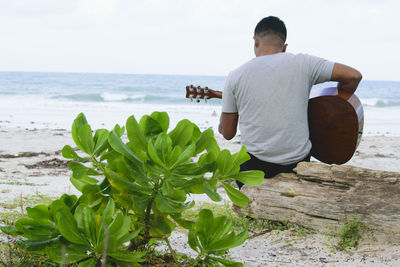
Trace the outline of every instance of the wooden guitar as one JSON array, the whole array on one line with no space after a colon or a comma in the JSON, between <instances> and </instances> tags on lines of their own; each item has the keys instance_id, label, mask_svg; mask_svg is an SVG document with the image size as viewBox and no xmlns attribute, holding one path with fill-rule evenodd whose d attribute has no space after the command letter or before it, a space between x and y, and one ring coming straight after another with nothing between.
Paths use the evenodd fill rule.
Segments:
<instances>
[{"instance_id":1,"label":"wooden guitar","mask_svg":"<svg viewBox=\"0 0 400 267\"><path fill-rule=\"evenodd\" d=\"M361 139L364 121L363 108L361 103L357 96L334 87L320 89L313 89L311 92L308 107L308 118L310 138L312 145L311 155L320 161L329 164L343 164L350 160L354 153ZM197 103L202 99L222 98L222 92L209 89L208 87L197 87L190 85L186 87L186 98L195 99Z\"/></svg>"}]
</instances>

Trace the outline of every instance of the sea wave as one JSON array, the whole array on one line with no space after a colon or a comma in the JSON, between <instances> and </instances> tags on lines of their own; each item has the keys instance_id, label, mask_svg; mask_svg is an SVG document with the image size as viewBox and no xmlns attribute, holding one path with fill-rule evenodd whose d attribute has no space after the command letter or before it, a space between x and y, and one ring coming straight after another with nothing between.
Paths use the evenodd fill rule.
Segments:
<instances>
[{"instance_id":1,"label":"sea wave","mask_svg":"<svg viewBox=\"0 0 400 267\"><path fill-rule=\"evenodd\" d=\"M391 107L400 106L400 99L386 99L368 98L362 98L364 99L360 99L360 100L364 106L369 106L383 108L387 107Z\"/></svg>"},{"instance_id":2,"label":"sea wave","mask_svg":"<svg viewBox=\"0 0 400 267\"><path fill-rule=\"evenodd\" d=\"M105 92L100 95L103 100L106 101L124 101L129 99L129 96L125 94L118 94ZM140 99L140 96L139 97Z\"/></svg>"},{"instance_id":3,"label":"sea wave","mask_svg":"<svg viewBox=\"0 0 400 267\"><path fill-rule=\"evenodd\" d=\"M130 94L116 93L105 92L101 93L97 93L87 94L83 93L62 95L52 96L53 99L70 101L75 102L124 102L145 103L168 104L183 103L187 103L188 101L184 96L184 94L180 95L168 95L142 94Z\"/></svg>"}]
</instances>

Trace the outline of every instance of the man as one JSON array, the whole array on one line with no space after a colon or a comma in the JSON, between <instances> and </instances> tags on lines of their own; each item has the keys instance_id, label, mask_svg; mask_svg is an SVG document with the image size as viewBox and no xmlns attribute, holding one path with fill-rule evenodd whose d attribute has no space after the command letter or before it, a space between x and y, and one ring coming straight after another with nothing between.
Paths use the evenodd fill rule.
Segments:
<instances>
[{"instance_id":1,"label":"man","mask_svg":"<svg viewBox=\"0 0 400 267\"><path fill-rule=\"evenodd\" d=\"M228 140L232 139L236 134L238 122L240 128L242 145L246 146L251 159L240 166L242 170L261 170L265 172L265 177L269 178L283 172L291 172L298 162L310 160L311 142L310 144L307 116L307 109L310 89L315 84L331 81L339 81L337 88L354 93L362 77L359 71L348 66L305 54L297 54L285 53L287 48L286 39L287 32L284 22L276 17L271 16L263 19L257 24L254 34L254 50L256 57L249 61L230 73L225 84L222 103L222 113L220 119L219 132ZM243 185L238 182L239 188Z\"/></svg>"}]
</instances>

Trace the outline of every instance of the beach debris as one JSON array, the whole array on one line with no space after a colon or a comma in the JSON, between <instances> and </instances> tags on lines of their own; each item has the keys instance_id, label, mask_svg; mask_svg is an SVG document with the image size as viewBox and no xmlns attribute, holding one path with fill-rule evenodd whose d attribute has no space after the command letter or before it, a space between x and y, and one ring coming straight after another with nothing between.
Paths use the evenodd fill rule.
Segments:
<instances>
[{"instance_id":1,"label":"beach debris","mask_svg":"<svg viewBox=\"0 0 400 267\"><path fill-rule=\"evenodd\" d=\"M29 169L44 168L68 168L68 160L62 160L57 158L53 158L53 159L41 161L34 164L28 165L29 164L24 164L25 167Z\"/></svg>"},{"instance_id":2,"label":"beach debris","mask_svg":"<svg viewBox=\"0 0 400 267\"><path fill-rule=\"evenodd\" d=\"M21 152L17 154L0 154L0 158L13 158L30 157L35 157L40 155L49 156L50 156L50 154L45 152Z\"/></svg>"}]
</instances>

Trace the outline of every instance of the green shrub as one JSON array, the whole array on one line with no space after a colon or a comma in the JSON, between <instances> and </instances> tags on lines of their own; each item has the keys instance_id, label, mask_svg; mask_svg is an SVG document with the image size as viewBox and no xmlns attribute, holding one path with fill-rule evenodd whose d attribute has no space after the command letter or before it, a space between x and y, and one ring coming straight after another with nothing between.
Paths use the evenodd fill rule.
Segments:
<instances>
[{"instance_id":1,"label":"green shrub","mask_svg":"<svg viewBox=\"0 0 400 267\"><path fill-rule=\"evenodd\" d=\"M202 232L196 227L205 215L213 217L211 211L200 211L201 215L195 223L182 217L181 213L193 207L194 201L186 201L189 194L205 194L214 202L222 199L217 190L217 185L221 185L232 202L240 206L248 205L248 197L227 183L228 179L236 179L247 185L254 186L262 183L264 174L260 171L252 171L240 172L240 165L250 158L244 146L239 152L232 154L227 150L220 150L211 129L201 132L197 126L188 120L182 120L168 133L169 118L166 112L155 112L150 115L144 115L138 123L134 116L129 117L124 128L117 125L110 131L101 128L93 134L90 126L82 113L77 116L72 126L72 137L76 145L83 155L67 145L61 150L64 157L71 160L68 165L72 172L70 182L83 194L79 197L65 195L48 205L38 205L33 208L27 208L28 216L17 220L14 226L2 226L1 230L11 235L23 237L18 243L27 250L47 255L55 263L76 263L80 266L94 266L102 262L123 266L129 262L141 262L147 248L157 240L168 242L169 236L177 224L195 233L206 235L218 235L222 238L231 224L227 220L225 229L216 228L214 232ZM215 253L199 240L200 247L193 247L208 255ZM243 243L248 234L243 233L235 237L234 245ZM122 141L126 128L127 142ZM198 155L199 159L195 163L191 159ZM233 246L224 246L219 250L228 249ZM217 216L215 220L224 220ZM223 260L214 260L223 264Z\"/></svg>"}]
</instances>

